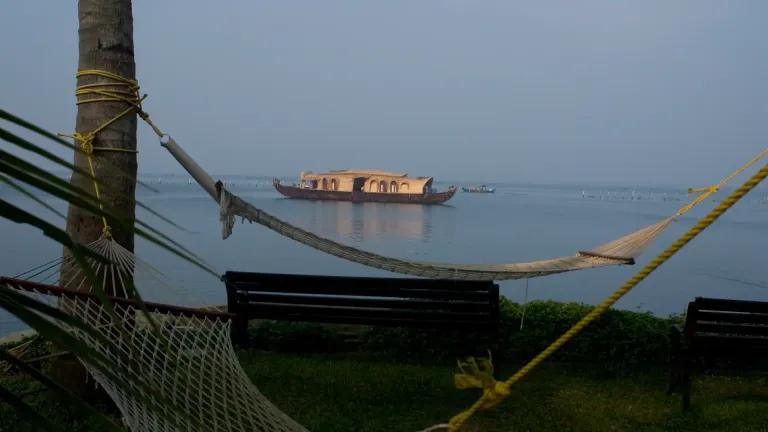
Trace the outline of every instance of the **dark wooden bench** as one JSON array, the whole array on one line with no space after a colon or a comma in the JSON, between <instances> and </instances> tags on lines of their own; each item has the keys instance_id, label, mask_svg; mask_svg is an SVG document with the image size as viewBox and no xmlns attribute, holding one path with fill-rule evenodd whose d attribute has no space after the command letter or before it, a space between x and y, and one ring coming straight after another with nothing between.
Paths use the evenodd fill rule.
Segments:
<instances>
[{"instance_id":1,"label":"dark wooden bench","mask_svg":"<svg viewBox=\"0 0 768 432\"><path fill-rule=\"evenodd\" d=\"M680 388L682 394L683 411L690 408L691 374L697 370L736 370L740 372L750 369L767 369L766 354L768 354L768 302L705 298L699 297L689 303L683 329L675 326L670 333L670 350L671 372L668 394Z\"/></svg>"},{"instance_id":2,"label":"dark wooden bench","mask_svg":"<svg viewBox=\"0 0 768 432\"><path fill-rule=\"evenodd\" d=\"M248 320L259 319L416 328L471 332L486 336L486 348L494 352L498 346L499 286L491 281L465 281L401 278L344 277L237 272L229 271L223 277L227 291L228 312L234 314L232 333L233 343L240 344L246 340Z\"/></svg>"}]
</instances>

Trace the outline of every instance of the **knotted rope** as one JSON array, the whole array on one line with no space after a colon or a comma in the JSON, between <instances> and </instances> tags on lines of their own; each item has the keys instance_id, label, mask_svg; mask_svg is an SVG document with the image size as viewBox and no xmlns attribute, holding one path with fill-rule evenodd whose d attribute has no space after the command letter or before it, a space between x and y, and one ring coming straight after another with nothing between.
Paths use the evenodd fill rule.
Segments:
<instances>
[{"instance_id":1,"label":"knotted rope","mask_svg":"<svg viewBox=\"0 0 768 432\"><path fill-rule=\"evenodd\" d=\"M91 76L105 78L107 81L90 84L81 85L76 88L75 93L77 100L76 105L103 102L122 102L128 105L127 108L93 130L85 133L77 132L70 134L58 134L74 139L82 152L86 155L96 198L98 199L99 208L103 211L101 195L93 163L93 152L98 151L137 153L136 149L126 149L98 146L93 145L98 133L104 130L124 116L134 112L152 127L156 134L160 137L164 136L163 132L154 124L142 107L142 102L148 96L139 94L140 87L137 81L103 70L89 69L76 72L76 78ZM102 215L102 235L106 238L112 238L111 228L106 218Z\"/></svg>"},{"instance_id":2,"label":"knotted rope","mask_svg":"<svg viewBox=\"0 0 768 432\"><path fill-rule=\"evenodd\" d=\"M676 213L675 217L683 215L710 196L719 191L722 187L726 185L737 176L768 155L768 147L767 147L757 155L738 169L730 174L718 183L717 184L701 188L689 188L687 193L700 193L700 195L691 202L682 208Z\"/></svg>"}]
</instances>

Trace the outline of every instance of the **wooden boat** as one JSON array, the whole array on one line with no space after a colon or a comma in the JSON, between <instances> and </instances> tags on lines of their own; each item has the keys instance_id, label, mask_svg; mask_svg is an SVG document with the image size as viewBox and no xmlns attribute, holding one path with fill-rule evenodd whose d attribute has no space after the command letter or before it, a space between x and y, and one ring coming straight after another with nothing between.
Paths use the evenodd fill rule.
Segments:
<instances>
[{"instance_id":1,"label":"wooden boat","mask_svg":"<svg viewBox=\"0 0 768 432\"><path fill-rule=\"evenodd\" d=\"M474 187L462 187L462 191L466 193L493 193L495 192L495 188L490 188L485 185L480 185L482 186Z\"/></svg>"},{"instance_id":2,"label":"wooden boat","mask_svg":"<svg viewBox=\"0 0 768 432\"><path fill-rule=\"evenodd\" d=\"M447 191L437 192L432 189L433 177L408 177L407 174L372 170L340 170L323 173L301 172L299 184L290 186L281 184L277 178L272 181L276 190L286 197L301 199L365 202L410 203L419 204L441 204L452 198L456 191L455 187L451 186Z\"/></svg>"}]
</instances>

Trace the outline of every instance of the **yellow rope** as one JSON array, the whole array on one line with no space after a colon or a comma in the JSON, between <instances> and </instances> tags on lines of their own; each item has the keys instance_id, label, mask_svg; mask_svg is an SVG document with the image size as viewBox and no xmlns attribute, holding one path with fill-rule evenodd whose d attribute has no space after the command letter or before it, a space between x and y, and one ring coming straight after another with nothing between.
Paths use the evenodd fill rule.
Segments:
<instances>
[{"instance_id":1,"label":"yellow rope","mask_svg":"<svg viewBox=\"0 0 768 432\"><path fill-rule=\"evenodd\" d=\"M683 215L710 196L719 191L723 186L727 185L730 181L766 156L768 156L768 146L756 156L726 177L718 183L707 187L697 188L689 188L687 193L702 193L688 204L676 212L675 218Z\"/></svg>"},{"instance_id":2,"label":"yellow rope","mask_svg":"<svg viewBox=\"0 0 768 432\"><path fill-rule=\"evenodd\" d=\"M709 226L746 194L768 176L768 163L765 166L723 201L693 227L648 264L545 349L504 382L489 382L485 373L482 386L485 390L480 398L469 408L453 417L447 425L447 431L457 431L476 412L495 406L509 395L511 386L529 373L543 361L551 355L607 310L621 298Z\"/></svg>"},{"instance_id":3,"label":"yellow rope","mask_svg":"<svg viewBox=\"0 0 768 432\"><path fill-rule=\"evenodd\" d=\"M103 210L102 202L99 187L96 178L92 155L94 151L102 151L136 153L136 150L94 146L96 135L126 115L135 112L150 125L155 132L162 138L163 132L151 122L148 114L142 110L142 102L147 97L139 94L139 85L137 81L103 70L89 69L76 72L76 78L87 76L95 76L105 78L109 81L78 86L75 92L77 99L77 105L102 102L123 102L129 106L108 121L102 124L92 131L85 133L75 132L71 135L59 134L72 138L79 144L80 148L87 158L96 197L99 202L99 208ZM105 238L112 238L111 228L105 217L102 216L103 229L102 233Z\"/></svg>"}]
</instances>

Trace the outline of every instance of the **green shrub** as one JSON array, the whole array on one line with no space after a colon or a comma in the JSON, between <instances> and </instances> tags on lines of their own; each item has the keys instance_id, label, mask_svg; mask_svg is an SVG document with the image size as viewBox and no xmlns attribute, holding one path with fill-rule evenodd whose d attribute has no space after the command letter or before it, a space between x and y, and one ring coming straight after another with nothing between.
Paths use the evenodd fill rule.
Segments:
<instances>
[{"instance_id":1,"label":"green shrub","mask_svg":"<svg viewBox=\"0 0 768 432\"><path fill-rule=\"evenodd\" d=\"M678 317L664 318L657 317L648 312L639 312L611 309L606 312L563 347L556 355L558 359L573 361L599 361L611 370L645 362L662 363L667 359L669 343L668 335L670 326L680 321ZM591 310L593 306L577 303L564 303L552 301L532 301L525 306L525 315L522 329L519 327L524 308L520 305L502 298L501 307L501 349L504 357L518 361L524 361L539 353Z\"/></svg>"},{"instance_id":2,"label":"green shrub","mask_svg":"<svg viewBox=\"0 0 768 432\"><path fill-rule=\"evenodd\" d=\"M339 351L343 345L342 337L338 334L319 324L277 321L267 321L249 331L251 346L267 350L287 352L328 352Z\"/></svg>"},{"instance_id":3,"label":"green shrub","mask_svg":"<svg viewBox=\"0 0 768 432\"><path fill-rule=\"evenodd\" d=\"M568 343L555 356L559 360L599 362L606 370L619 371L629 366L646 363L663 363L667 360L669 326L681 321L679 317L659 318L650 313L611 309L605 313ZM499 354L506 361L521 362L529 360L545 348L591 310L593 306L574 302L530 301L525 307L502 297L500 303ZM374 327L358 332L354 349L366 352L382 353L401 358L452 358L485 352L487 335L416 329ZM280 322L266 322L251 332L256 347L278 351L307 352L327 352L349 350L350 346L339 333L326 326L300 323ZM524 324L521 330L520 322L525 310Z\"/></svg>"}]
</instances>

